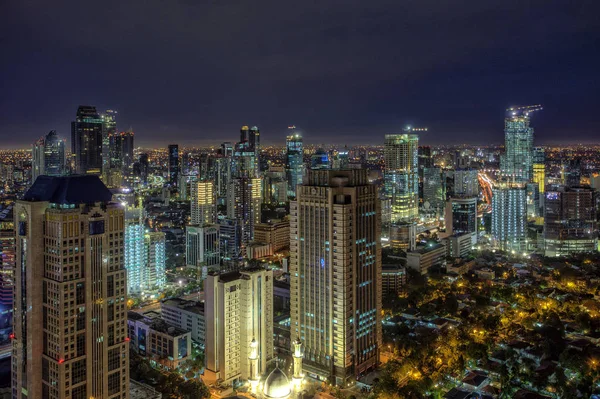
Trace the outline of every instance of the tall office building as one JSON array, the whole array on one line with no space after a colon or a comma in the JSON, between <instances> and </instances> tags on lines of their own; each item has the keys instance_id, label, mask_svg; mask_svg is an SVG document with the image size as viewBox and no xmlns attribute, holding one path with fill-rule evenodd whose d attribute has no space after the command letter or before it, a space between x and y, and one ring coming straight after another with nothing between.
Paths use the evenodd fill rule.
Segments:
<instances>
[{"instance_id":1,"label":"tall office building","mask_svg":"<svg viewBox=\"0 0 600 399\"><path fill-rule=\"evenodd\" d=\"M161 232L149 232L144 234L145 264L142 289L155 291L163 288L166 282L166 240L165 233Z\"/></svg>"},{"instance_id":2,"label":"tall office building","mask_svg":"<svg viewBox=\"0 0 600 399\"><path fill-rule=\"evenodd\" d=\"M594 252L598 250L598 230L596 200L597 193L593 189L584 187L560 187L545 193L544 242L545 256L568 256L576 253L587 252Z\"/></svg>"},{"instance_id":3,"label":"tall office building","mask_svg":"<svg viewBox=\"0 0 600 399\"><path fill-rule=\"evenodd\" d=\"M14 218L13 211L14 203L7 205L0 205L0 345L6 345L9 335L12 331L13 293L14 283L13 285L15 265L15 241Z\"/></svg>"},{"instance_id":4,"label":"tall office building","mask_svg":"<svg viewBox=\"0 0 600 399\"><path fill-rule=\"evenodd\" d=\"M129 397L129 373L126 305L127 301L126 274L122 257L124 246L124 211L122 206L111 202L112 194L96 176L47 177L41 175L28 192L15 204L16 263L19 267L15 277L14 334L12 357L12 398L96 398L109 399Z\"/></svg>"},{"instance_id":5,"label":"tall office building","mask_svg":"<svg viewBox=\"0 0 600 399\"><path fill-rule=\"evenodd\" d=\"M103 113L99 115L103 123L102 142L102 172L104 176L108 176L107 175L112 166L111 165L112 159L110 137L117 133L117 111L113 110L107 110Z\"/></svg>"},{"instance_id":6,"label":"tall office building","mask_svg":"<svg viewBox=\"0 0 600 399\"><path fill-rule=\"evenodd\" d=\"M273 271L264 269L245 269L222 274L210 274L205 282L206 299L205 304L206 336L206 365L204 377L208 382L220 380L226 385L256 377L265 373L268 362L274 357L273 330ZM251 357L259 359L252 368ZM251 356L254 348L256 356Z\"/></svg>"},{"instance_id":7,"label":"tall office building","mask_svg":"<svg viewBox=\"0 0 600 399\"><path fill-rule=\"evenodd\" d=\"M216 219L216 199L214 183L211 181L195 181L190 183L191 187L191 224L199 225L215 223Z\"/></svg>"},{"instance_id":8,"label":"tall office building","mask_svg":"<svg viewBox=\"0 0 600 399\"><path fill-rule=\"evenodd\" d=\"M260 224L262 199L262 179L256 178L240 177L232 180L228 193L227 216L230 219L235 219L241 230L241 237L242 247L252 241L254 236L254 225L258 222Z\"/></svg>"},{"instance_id":9,"label":"tall office building","mask_svg":"<svg viewBox=\"0 0 600 399\"><path fill-rule=\"evenodd\" d=\"M378 365L382 340L381 319L381 289L380 204L376 187L368 183L366 170L319 170L309 171L308 178L303 185L298 185L297 198L290 205L290 218L291 336L300 338L305 344L304 369L325 378L334 377L337 384L344 385L350 380Z\"/></svg>"},{"instance_id":10,"label":"tall office building","mask_svg":"<svg viewBox=\"0 0 600 399\"><path fill-rule=\"evenodd\" d=\"M33 145L32 154L32 184L39 175L60 176L66 174L66 148L65 140L59 136L55 130L51 130L46 136L41 138Z\"/></svg>"},{"instance_id":11,"label":"tall office building","mask_svg":"<svg viewBox=\"0 0 600 399\"><path fill-rule=\"evenodd\" d=\"M508 180L518 183L526 183L531 181L533 173L533 142L534 130L530 125L530 113L542 109L538 105L531 107L522 107L508 110L508 114L505 120L505 151L501 158L501 174Z\"/></svg>"},{"instance_id":12,"label":"tall office building","mask_svg":"<svg viewBox=\"0 0 600 399\"><path fill-rule=\"evenodd\" d=\"M545 152L544 148L540 147L533 148L533 163L532 167L533 173L532 181L538 185L538 189L539 193L545 193Z\"/></svg>"},{"instance_id":13,"label":"tall office building","mask_svg":"<svg viewBox=\"0 0 600 399\"><path fill-rule=\"evenodd\" d=\"M143 208L131 206L126 208L125 213L124 251L124 261L127 272L128 294L139 294L142 292L144 268L145 268L145 259L144 238L145 228L143 222Z\"/></svg>"},{"instance_id":14,"label":"tall office building","mask_svg":"<svg viewBox=\"0 0 600 399\"><path fill-rule=\"evenodd\" d=\"M527 249L526 242L527 202L527 193L525 184L511 183L501 183L492 190L492 224L491 229L492 237L496 245L505 250L513 250L518 251Z\"/></svg>"},{"instance_id":15,"label":"tall office building","mask_svg":"<svg viewBox=\"0 0 600 399\"><path fill-rule=\"evenodd\" d=\"M79 174L101 174L103 169L103 142L104 122L96 110L95 106L79 106L77 111L76 118L71 125L71 150L75 163L75 172Z\"/></svg>"},{"instance_id":16,"label":"tall office building","mask_svg":"<svg viewBox=\"0 0 600 399\"><path fill-rule=\"evenodd\" d=\"M130 130L128 131L119 133L115 132L109 135L109 143L110 165L110 169L117 169L124 172L129 172L133 164L134 136L134 132Z\"/></svg>"},{"instance_id":17,"label":"tall office building","mask_svg":"<svg viewBox=\"0 0 600 399\"><path fill-rule=\"evenodd\" d=\"M179 149L177 144L172 144L168 146L168 181L172 186L176 185L178 181L178 177L180 169L179 158Z\"/></svg>"},{"instance_id":18,"label":"tall office building","mask_svg":"<svg viewBox=\"0 0 600 399\"><path fill-rule=\"evenodd\" d=\"M219 226L214 224L206 224L204 225L190 225L186 226L186 266L191 267L215 267L220 265L220 247Z\"/></svg>"},{"instance_id":19,"label":"tall office building","mask_svg":"<svg viewBox=\"0 0 600 399\"><path fill-rule=\"evenodd\" d=\"M285 169L288 188L288 197L292 197L295 198L296 194L296 186L302 184L304 172L303 149L303 141L302 136L298 130L296 130L295 126L288 127L289 133L286 139L286 160Z\"/></svg>"},{"instance_id":20,"label":"tall office building","mask_svg":"<svg viewBox=\"0 0 600 399\"><path fill-rule=\"evenodd\" d=\"M448 200L446 204L445 219L446 231L449 235L462 234L477 233L477 197L455 197Z\"/></svg>"},{"instance_id":21,"label":"tall office building","mask_svg":"<svg viewBox=\"0 0 600 399\"><path fill-rule=\"evenodd\" d=\"M430 167L432 168L422 168L423 186L423 207L426 212L433 212L434 215L443 216L446 202L446 191L445 182L442 178L442 170L439 168Z\"/></svg>"},{"instance_id":22,"label":"tall office building","mask_svg":"<svg viewBox=\"0 0 600 399\"><path fill-rule=\"evenodd\" d=\"M255 168L254 166L255 174L254 178L260 176L260 153L261 149L260 144L260 132L258 126L253 126L250 130L249 135L249 139L250 149L254 152L254 156Z\"/></svg>"},{"instance_id":23,"label":"tall office building","mask_svg":"<svg viewBox=\"0 0 600 399\"><path fill-rule=\"evenodd\" d=\"M226 268L237 266L238 261L241 259L242 236L241 227L237 219L230 219L226 218L218 221L219 228L219 245L221 254L222 262Z\"/></svg>"},{"instance_id":24,"label":"tall office building","mask_svg":"<svg viewBox=\"0 0 600 399\"><path fill-rule=\"evenodd\" d=\"M418 134L389 134L385 136L384 149L385 166L384 177L385 192L387 197L391 200L391 206L392 210L391 217L392 222L415 219L418 215Z\"/></svg>"},{"instance_id":25,"label":"tall office building","mask_svg":"<svg viewBox=\"0 0 600 399\"><path fill-rule=\"evenodd\" d=\"M452 196L463 197L478 197L479 193L478 171L474 169L458 169L451 172L453 176L453 188L451 192Z\"/></svg>"}]
</instances>

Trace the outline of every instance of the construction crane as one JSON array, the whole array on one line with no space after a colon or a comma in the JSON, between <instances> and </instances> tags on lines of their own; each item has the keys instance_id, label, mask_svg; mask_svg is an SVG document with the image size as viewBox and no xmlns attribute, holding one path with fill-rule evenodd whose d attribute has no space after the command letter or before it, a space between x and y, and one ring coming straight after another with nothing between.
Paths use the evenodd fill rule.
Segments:
<instances>
[{"instance_id":1,"label":"construction crane","mask_svg":"<svg viewBox=\"0 0 600 399\"><path fill-rule=\"evenodd\" d=\"M537 111L539 111L543 109L542 105L539 104L535 105L531 105L516 107L512 107L505 110L513 116L516 116L521 115L527 117L528 117L530 113Z\"/></svg>"}]
</instances>

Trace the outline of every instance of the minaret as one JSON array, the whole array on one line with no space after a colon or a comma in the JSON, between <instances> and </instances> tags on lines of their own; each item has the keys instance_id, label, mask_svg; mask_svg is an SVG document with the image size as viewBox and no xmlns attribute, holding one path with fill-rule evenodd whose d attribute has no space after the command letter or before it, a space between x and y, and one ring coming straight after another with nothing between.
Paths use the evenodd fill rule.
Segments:
<instances>
[{"instance_id":1,"label":"minaret","mask_svg":"<svg viewBox=\"0 0 600 399\"><path fill-rule=\"evenodd\" d=\"M303 378L303 373L302 366L303 356L302 343L299 337L293 342L294 349L293 358L293 378L292 378L294 390L299 391Z\"/></svg>"},{"instance_id":2,"label":"minaret","mask_svg":"<svg viewBox=\"0 0 600 399\"><path fill-rule=\"evenodd\" d=\"M258 352L258 344L254 337L250 344L250 353L248 358L250 365L250 373L249 380L253 394L257 392L258 385L260 377L258 374L258 361L259 357Z\"/></svg>"}]
</instances>

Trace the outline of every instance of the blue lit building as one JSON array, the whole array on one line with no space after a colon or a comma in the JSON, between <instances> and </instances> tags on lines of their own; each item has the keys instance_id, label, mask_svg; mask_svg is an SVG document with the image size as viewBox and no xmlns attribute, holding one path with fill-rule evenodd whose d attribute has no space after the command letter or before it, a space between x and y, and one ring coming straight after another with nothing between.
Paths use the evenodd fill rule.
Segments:
<instances>
[{"instance_id":1,"label":"blue lit building","mask_svg":"<svg viewBox=\"0 0 600 399\"><path fill-rule=\"evenodd\" d=\"M286 177L288 185L288 197L296 197L296 186L302 184L304 171L303 154L303 141L302 136L298 130L296 130L295 126L288 127L290 133L287 137L286 142L286 166L285 164Z\"/></svg>"}]
</instances>

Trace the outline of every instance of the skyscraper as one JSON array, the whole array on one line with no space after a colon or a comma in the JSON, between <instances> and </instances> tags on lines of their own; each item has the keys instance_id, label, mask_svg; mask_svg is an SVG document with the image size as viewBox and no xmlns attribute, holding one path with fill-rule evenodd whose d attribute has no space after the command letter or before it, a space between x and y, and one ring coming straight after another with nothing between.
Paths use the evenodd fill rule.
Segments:
<instances>
[{"instance_id":1,"label":"skyscraper","mask_svg":"<svg viewBox=\"0 0 600 399\"><path fill-rule=\"evenodd\" d=\"M325 378L334 377L337 384L344 384L378 364L382 340L381 319L381 284L380 205L376 187L368 183L366 170L319 170L309 171L307 181L298 187L296 200L291 202L290 234L291 318L291 337L299 337L305 344L304 369Z\"/></svg>"},{"instance_id":2,"label":"skyscraper","mask_svg":"<svg viewBox=\"0 0 600 399\"><path fill-rule=\"evenodd\" d=\"M302 184L304 171L303 152L303 143L302 136L295 126L288 127L289 134L286 140L286 162L285 169L288 186L288 196L295 198L296 194L296 186Z\"/></svg>"},{"instance_id":3,"label":"skyscraper","mask_svg":"<svg viewBox=\"0 0 600 399\"><path fill-rule=\"evenodd\" d=\"M10 204L6 206L0 205L0 341L1 345L5 344L4 340L8 339L9 335L12 331L13 293L14 283L15 259L16 255L15 250L15 235L13 210L14 204Z\"/></svg>"},{"instance_id":4,"label":"skyscraper","mask_svg":"<svg viewBox=\"0 0 600 399\"><path fill-rule=\"evenodd\" d=\"M72 122L71 139L72 152L75 162L75 172L79 174L101 174L103 167L103 141L104 121L99 115L94 106L79 106L77 112L75 121Z\"/></svg>"},{"instance_id":5,"label":"skyscraper","mask_svg":"<svg viewBox=\"0 0 600 399\"><path fill-rule=\"evenodd\" d=\"M177 144L172 144L168 146L168 181L172 186L176 186L180 169L179 160L179 149Z\"/></svg>"},{"instance_id":6,"label":"skyscraper","mask_svg":"<svg viewBox=\"0 0 600 399\"><path fill-rule=\"evenodd\" d=\"M496 245L503 249L518 251L526 249L527 196L526 187L524 184L514 183L501 183L493 189L492 202L492 224L491 229L492 237Z\"/></svg>"},{"instance_id":7,"label":"skyscraper","mask_svg":"<svg viewBox=\"0 0 600 399\"><path fill-rule=\"evenodd\" d=\"M96 176L49 177L41 176L15 206L16 222L15 227L18 271L15 275L15 292L14 333L12 359L12 380L13 398L127 398L129 389L126 274L123 261L124 212L122 206L111 202L112 194Z\"/></svg>"},{"instance_id":8,"label":"skyscraper","mask_svg":"<svg viewBox=\"0 0 600 399\"><path fill-rule=\"evenodd\" d=\"M125 215L124 250L124 261L127 272L128 294L139 294L142 292L144 267L145 267L144 235L145 229L143 223L143 208L131 206L126 208Z\"/></svg>"},{"instance_id":9,"label":"skyscraper","mask_svg":"<svg viewBox=\"0 0 600 399\"><path fill-rule=\"evenodd\" d=\"M220 380L225 384L230 384L236 381L247 380L265 373L268 362L274 357L273 332L273 271L264 269L245 269L222 274L210 274L205 282L206 299L205 304L206 336L206 367L204 377L210 382ZM250 359L253 347L258 355L258 364L252 369Z\"/></svg>"},{"instance_id":10,"label":"skyscraper","mask_svg":"<svg viewBox=\"0 0 600 399\"><path fill-rule=\"evenodd\" d=\"M440 168L430 167L422 168L423 184L423 207L426 212L433 212L434 215L443 216L445 207L446 193L445 181L442 180L442 171Z\"/></svg>"},{"instance_id":11,"label":"skyscraper","mask_svg":"<svg viewBox=\"0 0 600 399\"><path fill-rule=\"evenodd\" d=\"M391 217L392 222L415 219L418 215L418 134L389 134L385 136L384 149L385 167L384 176L385 194L391 201L392 212ZM413 131L408 128L404 131Z\"/></svg>"},{"instance_id":12,"label":"skyscraper","mask_svg":"<svg viewBox=\"0 0 600 399\"><path fill-rule=\"evenodd\" d=\"M51 130L46 136L39 139L33 146L32 155L33 155L32 164L32 184L37 177L41 175L60 176L66 174L66 155L65 140L59 136L55 130Z\"/></svg>"},{"instance_id":13,"label":"skyscraper","mask_svg":"<svg viewBox=\"0 0 600 399\"><path fill-rule=\"evenodd\" d=\"M110 169L116 167L111 165L113 161L113 158L111 142L111 136L117 134L117 111L113 110L107 110L100 115L103 124L102 127L102 172L105 183L110 173Z\"/></svg>"},{"instance_id":14,"label":"skyscraper","mask_svg":"<svg viewBox=\"0 0 600 399\"><path fill-rule=\"evenodd\" d=\"M200 266L212 267L219 266L220 263L219 226L214 224L208 225L190 225L186 226L186 266L191 267L202 267Z\"/></svg>"},{"instance_id":15,"label":"skyscraper","mask_svg":"<svg viewBox=\"0 0 600 399\"><path fill-rule=\"evenodd\" d=\"M145 264L143 279L143 290L153 290L151 291L162 289L166 281L166 240L165 233L161 232L148 232L144 234Z\"/></svg>"},{"instance_id":16,"label":"skyscraper","mask_svg":"<svg viewBox=\"0 0 600 399\"><path fill-rule=\"evenodd\" d=\"M191 183L191 224L196 225L201 225L215 223L216 219L216 199L214 185L213 181L196 181Z\"/></svg>"},{"instance_id":17,"label":"skyscraper","mask_svg":"<svg viewBox=\"0 0 600 399\"><path fill-rule=\"evenodd\" d=\"M462 234L477 233L477 197L463 197L461 198L450 198L446 204L445 219L446 231L449 235Z\"/></svg>"},{"instance_id":18,"label":"skyscraper","mask_svg":"<svg viewBox=\"0 0 600 399\"><path fill-rule=\"evenodd\" d=\"M594 252L598 250L598 228L596 208L596 193L594 189L583 187L560 187L545 193L544 238L544 248L545 256L568 256L576 253L589 252Z\"/></svg>"},{"instance_id":19,"label":"skyscraper","mask_svg":"<svg viewBox=\"0 0 600 399\"><path fill-rule=\"evenodd\" d=\"M534 130L530 125L530 114L535 111L540 110L541 106L530 106L526 107L512 108L506 111L509 113L505 119L505 151L501 158L501 173L505 178L517 183L528 183L532 178L533 171L532 167L533 163L533 140Z\"/></svg>"},{"instance_id":20,"label":"skyscraper","mask_svg":"<svg viewBox=\"0 0 600 399\"><path fill-rule=\"evenodd\" d=\"M538 189L539 193L545 193L545 152L544 148L540 147L533 148L533 163L532 167L533 171L533 177L532 179L534 183L538 184Z\"/></svg>"},{"instance_id":21,"label":"skyscraper","mask_svg":"<svg viewBox=\"0 0 600 399\"><path fill-rule=\"evenodd\" d=\"M254 226L257 222L260 223L262 198L262 179L256 178L241 177L232 180L228 193L227 216L230 219L235 219L240 227L242 248L252 241L254 236Z\"/></svg>"}]
</instances>

